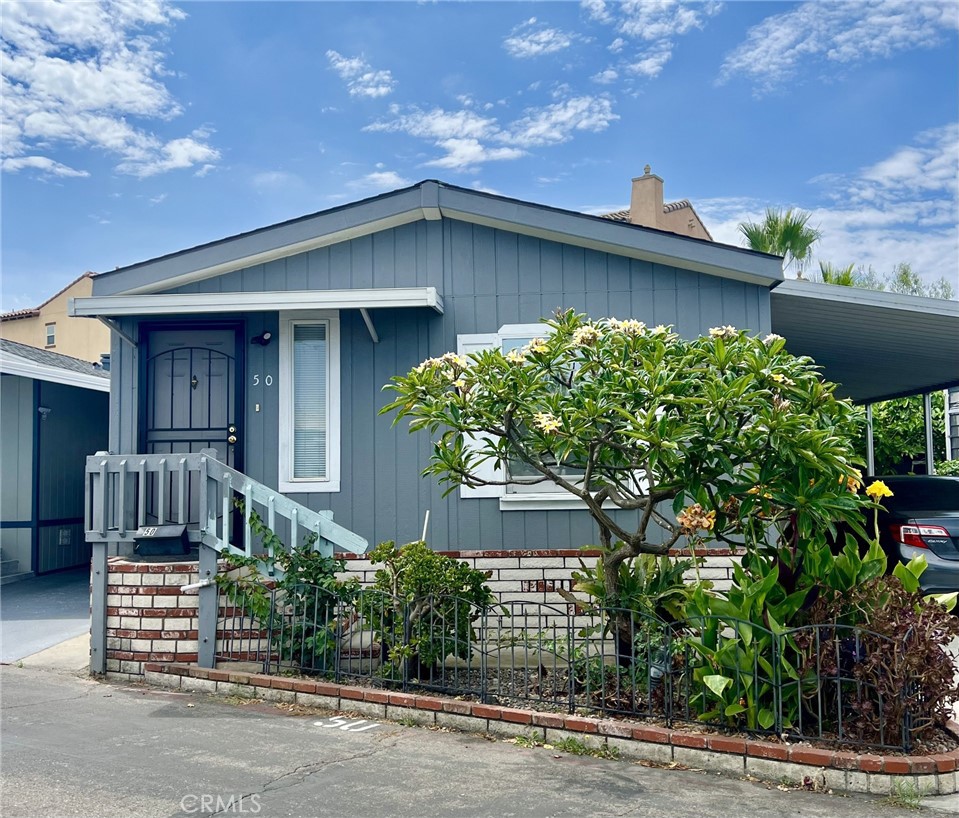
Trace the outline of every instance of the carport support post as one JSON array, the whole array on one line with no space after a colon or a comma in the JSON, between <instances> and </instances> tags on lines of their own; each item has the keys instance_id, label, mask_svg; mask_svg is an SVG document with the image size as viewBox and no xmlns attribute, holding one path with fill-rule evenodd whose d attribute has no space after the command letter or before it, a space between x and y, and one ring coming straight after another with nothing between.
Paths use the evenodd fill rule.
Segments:
<instances>
[{"instance_id":1,"label":"carport support post","mask_svg":"<svg viewBox=\"0 0 959 818\"><path fill-rule=\"evenodd\" d=\"M866 462L868 475L873 476L875 472L874 440L873 413L871 403L866 403Z\"/></svg>"},{"instance_id":2,"label":"carport support post","mask_svg":"<svg viewBox=\"0 0 959 818\"><path fill-rule=\"evenodd\" d=\"M923 394L923 407L925 439L926 465L926 475L935 475L933 433L932 416L931 393L928 392Z\"/></svg>"},{"instance_id":3,"label":"carport support post","mask_svg":"<svg viewBox=\"0 0 959 818\"><path fill-rule=\"evenodd\" d=\"M90 663L90 674L106 674L107 582L108 578L107 542L93 542L92 547L91 574L91 588Z\"/></svg>"},{"instance_id":4,"label":"carport support post","mask_svg":"<svg viewBox=\"0 0 959 818\"><path fill-rule=\"evenodd\" d=\"M199 578L201 582L210 581L210 585L200 588L198 595L198 666L202 668L215 668L216 631L218 615L217 604L217 588L215 584L217 569L218 551L201 542L199 549Z\"/></svg>"}]
</instances>

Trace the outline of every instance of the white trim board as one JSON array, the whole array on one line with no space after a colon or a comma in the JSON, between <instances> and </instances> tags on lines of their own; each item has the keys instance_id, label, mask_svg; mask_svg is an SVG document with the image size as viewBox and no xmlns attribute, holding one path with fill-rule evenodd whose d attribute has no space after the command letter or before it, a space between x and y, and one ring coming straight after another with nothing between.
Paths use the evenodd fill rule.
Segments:
<instances>
[{"instance_id":1,"label":"white trim board","mask_svg":"<svg viewBox=\"0 0 959 818\"><path fill-rule=\"evenodd\" d=\"M443 301L435 287L243 292L184 294L147 294L100 296L71 299L68 310L70 315L79 317L169 315L178 314L279 311L329 309L368 309L426 307L443 314Z\"/></svg>"},{"instance_id":2,"label":"white trim board","mask_svg":"<svg viewBox=\"0 0 959 818\"><path fill-rule=\"evenodd\" d=\"M41 364L12 355L3 351L0 355L0 372L6 374L104 392L110 392L110 380L93 374L87 375L82 373Z\"/></svg>"}]
</instances>

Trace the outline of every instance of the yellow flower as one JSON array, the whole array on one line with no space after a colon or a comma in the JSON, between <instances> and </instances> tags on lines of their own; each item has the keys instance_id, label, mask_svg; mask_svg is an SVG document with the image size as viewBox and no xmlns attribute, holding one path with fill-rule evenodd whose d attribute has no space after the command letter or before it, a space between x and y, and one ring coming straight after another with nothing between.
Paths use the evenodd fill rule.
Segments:
<instances>
[{"instance_id":1,"label":"yellow flower","mask_svg":"<svg viewBox=\"0 0 959 818\"><path fill-rule=\"evenodd\" d=\"M577 346L586 346L594 344L598 340L600 336L599 332L596 327L589 325L584 325L575 330L572 337L572 343Z\"/></svg>"},{"instance_id":2,"label":"yellow flower","mask_svg":"<svg viewBox=\"0 0 959 818\"><path fill-rule=\"evenodd\" d=\"M714 338L724 338L728 339L737 337L738 335L736 328L730 325L725 325L720 327L714 327L709 329L709 335Z\"/></svg>"},{"instance_id":3,"label":"yellow flower","mask_svg":"<svg viewBox=\"0 0 959 818\"><path fill-rule=\"evenodd\" d=\"M547 352L549 348L546 342L540 338L533 338L530 342L524 349L524 352L527 351L535 353L543 353Z\"/></svg>"},{"instance_id":4,"label":"yellow flower","mask_svg":"<svg viewBox=\"0 0 959 818\"><path fill-rule=\"evenodd\" d=\"M552 433L558 430L561 425L558 419L550 413L536 413L534 416L534 423L539 429L545 433Z\"/></svg>"},{"instance_id":5,"label":"yellow flower","mask_svg":"<svg viewBox=\"0 0 959 818\"><path fill-rule=\"evenodd\" d=\"M517 349L511 349L505 357L508 362L516 364L521 363L525 361L525 357L522 352Z\"/></svg>"},{"instance_id":6,"label":"yellow flower","mask_svg":"<svg viewBox=\"0 0 959 818\"><path fill-rule=\"evenodd\" d=\"M853 475L847 476L839 476L839 482L842 486L844 482L847 489L852 492L857 492L862 483L862 475L860 471L856 469L853 469Z\"/></svg>"},{"instance_id":7,"label":"yellow flower","mask_svg":"<svg viewBox=\"0 0 959 818\"><path fill-rule=\"evenodd\" d=\"M881 498L893 496L893 493L883 481L876 480L866 488L866 494L876 502L878 502Z\"/></svg>"}]
</instances>

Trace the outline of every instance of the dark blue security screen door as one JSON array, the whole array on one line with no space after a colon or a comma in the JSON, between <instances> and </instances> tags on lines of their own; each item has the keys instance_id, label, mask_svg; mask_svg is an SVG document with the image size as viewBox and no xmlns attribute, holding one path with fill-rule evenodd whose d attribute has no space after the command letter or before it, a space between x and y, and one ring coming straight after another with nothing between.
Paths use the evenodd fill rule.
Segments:
<instances>
[{"instance_id":1,"label":"dark blue security screen door","mask_svg":"<svg viewBox=\"0 0 959 818\"><path fill-rule=\"evenodd\" d=\"M195 453L205 448L215 448L218 459L242 471L242 398L243 336L240 325L212 326L186 325L173 328L151 328L143 335L141 347L145 354L141 375L143 401L140 414L141 450L147 454ZM172 457L164 481L164 493L159 492L158 475L150 474L147 479L145 504L146 520L151 524L178 521L179 476ZM199 523L199 481L190 476L187 491L186 524Z\"/></svg>"}]
</instances>

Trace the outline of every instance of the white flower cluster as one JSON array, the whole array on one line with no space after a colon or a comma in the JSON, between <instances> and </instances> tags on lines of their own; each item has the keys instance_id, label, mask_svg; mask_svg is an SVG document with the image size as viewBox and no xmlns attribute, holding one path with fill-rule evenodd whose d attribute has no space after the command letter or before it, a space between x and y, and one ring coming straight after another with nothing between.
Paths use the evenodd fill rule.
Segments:
<instances>
[{"instance_id":1,"label":"white flower cluster","mask_svg":"<svg viewBox=\"0 0 959 818\"><path fill-rule=\"evenodd\" d=\"M590 346L596 343L600 337L600 332L594 325L583 325L575 330L572 336L572 343L576 346Z\"/></svg>"},{"instance_id":2,"label":"white flower cluster","mask_svg":"<svg viewBox=\"0 0 959 818\"><path fill-rule=\"evenodd\" d=\"M552 433L558 430L561 426L560 422L556 417L549 413L541 413L534 414L534 423L540 430L546 433Z\"/></svg>"},{"instance_id":3,"label":"white flower cluster","mask_svg":"<svg viewBox=\"0 0 959 818\"><path fill-rule=\"evenodd\" d=\"M709 333L710 337L717 338L729 339L738 337L738 332L736 328L730 325L726 325L719 327L714 327L709 329Z\"/></svg>"},{"instance_id":4,"label":"white flower cluster","mask_svg":"<svg viewBox=\"0 0 959 818\"><path fill-rule=\"evenodd\" d=\"M457 373L466 367L467 363L465 358L452 352L448 352L438 358L429 358L414 368L414 371L421 373L429 369L440 368L445 368L453 370Z\"/></svg>"},{"instance_id":5,"label":"white flower cluster","mask_svg":"<svg viewBox=\"0 0 959 818\"><path fill-rule=\"evenodd\" d=\"M784 337L775 333L770 333L763 339L763 343L767 346L770 346L777 341L784 340Z\"/></svg>"},{"instance_id":6,"label":"white flower cluster","mask_svg":"<svg viewBox=\"0 0 959 818\"><path fill-rule=\"evenodd\" d=\"M646 325L642 322L634 319L629 319L621 321L614 318L610 318L608 323L610 328L631 336L641 336L645 334L647 329Z\"/></svg>"}]
</instances>

